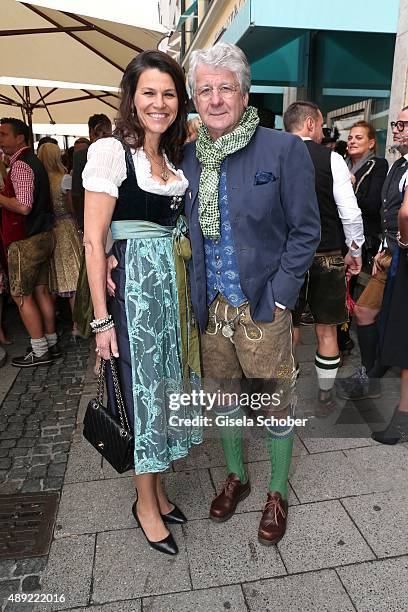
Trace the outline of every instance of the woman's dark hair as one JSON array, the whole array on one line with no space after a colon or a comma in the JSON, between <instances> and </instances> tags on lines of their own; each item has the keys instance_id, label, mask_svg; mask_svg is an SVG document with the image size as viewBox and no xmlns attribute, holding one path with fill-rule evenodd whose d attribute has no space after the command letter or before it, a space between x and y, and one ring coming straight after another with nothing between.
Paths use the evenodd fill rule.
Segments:
<instances>
[{"instance_id":1,"label":"woman's dark hair","mask_svg":"<svg viewBox=\"0 0 408 612\"><path fill-rule=\"evenodd\" d=\"M70 146L66 151L65 150L61 157L62 163L65 167L68 173L72 173L71 172L73 168L73 164L74 146Z\"/></svg>"},{"instance_id":2,"label":"woman's dark hair","mask_svg":"<svg viewBox=\"0 0 408 612\"><path fill-rule=\"evenodd\" d=\"M336 152L344 158L346 156L347 152L347 142L343 140L338 140L335 145L334 150Z\"/></svg>"},{"instance_id":3,"label":"woman's dark hair","mask_svg":"<svg viewBox=\"0 0 408 612\"><path fill-rule=\"evenodd\" d=\"M350 133L352 129L357 127L361 127L367 130L367 135L369 140L374 140L375 142L374 141L373 153L376 153L377 147L376 129L375 128L372 124L368 122L363 120L360 120L356 122L351 126L350 131Z\"/></svg>"},{"instance_id":4,"label":"woman's dark hair","mask_svg":"<svg viewBox=\"0 0 408 612\"><path fill-rule=\"evenodd\" d=\"M178 164L182 158L182 149L187 137L187 106L188 100L183 71L177 62L168 55L160 51L144 51L138 55L130 62L125 71L121 83L121 100L116 121L115 134L132 146L137 147L143 147L145 136L144 129L140 123L134 107L134 97L138 81L142 73L147 69L156 69L171 76L174 82L178 99L178 111L175 121L161 137L160 146L173 163Z\"/></svg>"}]
</instances>

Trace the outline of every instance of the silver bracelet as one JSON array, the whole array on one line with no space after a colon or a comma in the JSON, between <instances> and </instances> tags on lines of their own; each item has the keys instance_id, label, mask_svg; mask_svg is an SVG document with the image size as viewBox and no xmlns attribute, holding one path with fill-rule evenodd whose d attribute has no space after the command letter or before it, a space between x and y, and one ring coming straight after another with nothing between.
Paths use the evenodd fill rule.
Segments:
<instances>
[{"instance_id":1,"label":"silver bracelet","mask_svg":"<svg viewBox=\"0 0 408 612\"><path fill-rule=\"evenodd\" d=\"M401 249L408 249L408 243L405 243L401 241L401 234L399 230L397 233L397 237L396 237L398 245Z\"/></svg>"},{"instance_id":2,"label":"silver bracelet","mask_svg":"<svg viewBox=\"0 0 408 612\"><path fill-rule=\"evenodd\" d=\"M106 325L95 327L97 328L93 328L93 333L97 334L98 333L106 331L113 328L115 326L113 321L111 321L105 324Z\"/></svg>"}]
</instances>

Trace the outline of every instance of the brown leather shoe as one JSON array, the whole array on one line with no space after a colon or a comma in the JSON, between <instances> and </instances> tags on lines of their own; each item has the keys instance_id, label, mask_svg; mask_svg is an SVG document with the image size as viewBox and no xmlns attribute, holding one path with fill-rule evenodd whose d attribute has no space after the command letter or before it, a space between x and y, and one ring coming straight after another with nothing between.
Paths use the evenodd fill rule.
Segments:
<instances>
[{"instance_id":1,"label":"brown leather shoe","mask_svg":"<svg viewBox=\"0 0 408 612\"><path fill-rule=\"evenodd\" d=\"M268 546L275 544L285 535L288 510L288 504L287 500L283 500L281 494L275 490L274 492L268 492L267 501L264 508L258 531L258 539L261 544Z\"/></svg>"},{"instance_id":2,"label":"brown leather shoe","mask_svg":"<svg viewBox=\"0 0 408 612\"><path fill-rule=\"evenodd\" d=\"M237 474L231 473L225 483L221 492L213 501L210 508L210 518L216 522L223 522L232 517L235 512L238 503L247 497L251 491L249 479L246 484L242 484Z\"/></svg>"}]
</instances>

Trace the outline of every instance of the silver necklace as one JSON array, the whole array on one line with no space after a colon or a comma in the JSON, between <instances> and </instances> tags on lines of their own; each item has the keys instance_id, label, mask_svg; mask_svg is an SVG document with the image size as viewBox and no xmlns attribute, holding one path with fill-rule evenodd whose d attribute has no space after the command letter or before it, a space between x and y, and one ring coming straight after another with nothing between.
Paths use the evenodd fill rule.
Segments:
<instances>
[{"instance_id":1,"label":"silver necklace","mask_svg":"<svg viewBox=\"0 0 408 612\"><path fill-rule=\"evenodd\" d=\"M177 210L180 206L183 200L183 196L176 195L171 197L170 207L173 211ZM162 160L161 165L162 171L160 176L166 184L170 176L168 172L167 167L165 161L165 157L162 153ZM154 160L146 150L147 149L143 149L145 153L151 164L154 163Z\"/></svg>"},{"instance_id":2,"label":"silver necklace","mask_svg":"<svg viewBox=\"0 0 408 612\"><path fill-rule=\"evenodd\" d=\"M164 154L162 152L161 157L161 164L157 163L147 151L145 148L144 151L149 160L151 164L155 163L160 166L161 166L161 170L162 170L159 176L160 176L165 183L168 181L169 177L170 176L166 165L165 158Z\"/></svg>"}]
</instances>

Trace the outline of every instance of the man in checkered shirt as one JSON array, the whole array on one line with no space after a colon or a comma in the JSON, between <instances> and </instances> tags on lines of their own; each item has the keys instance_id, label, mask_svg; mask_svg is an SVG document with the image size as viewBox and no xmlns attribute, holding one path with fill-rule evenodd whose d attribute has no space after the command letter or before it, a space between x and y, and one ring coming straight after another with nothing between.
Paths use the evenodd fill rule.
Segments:
<instances>
[{"instance_id":1,"label":"man in checkered shirt","mask_svg":"<svg viewBox=\"0 0 408 612\"><path fill-rule=\"evenodd\" d=\"M31 339L31 346L27 354L13 359L11 364L17 367L30 367L48 364L55 358L61 356L57 341L54 304L48 289L49 264L53 249L52 217L49 182L47 174L42 164L29 147L29 128L22 120L11 118L2 118L0 122L0 147L10 158L10 171L6 178L4 187L0 195L2 242L7 254L11 295L18 306L21 317Z\"/></svg>"}]
</instances>

